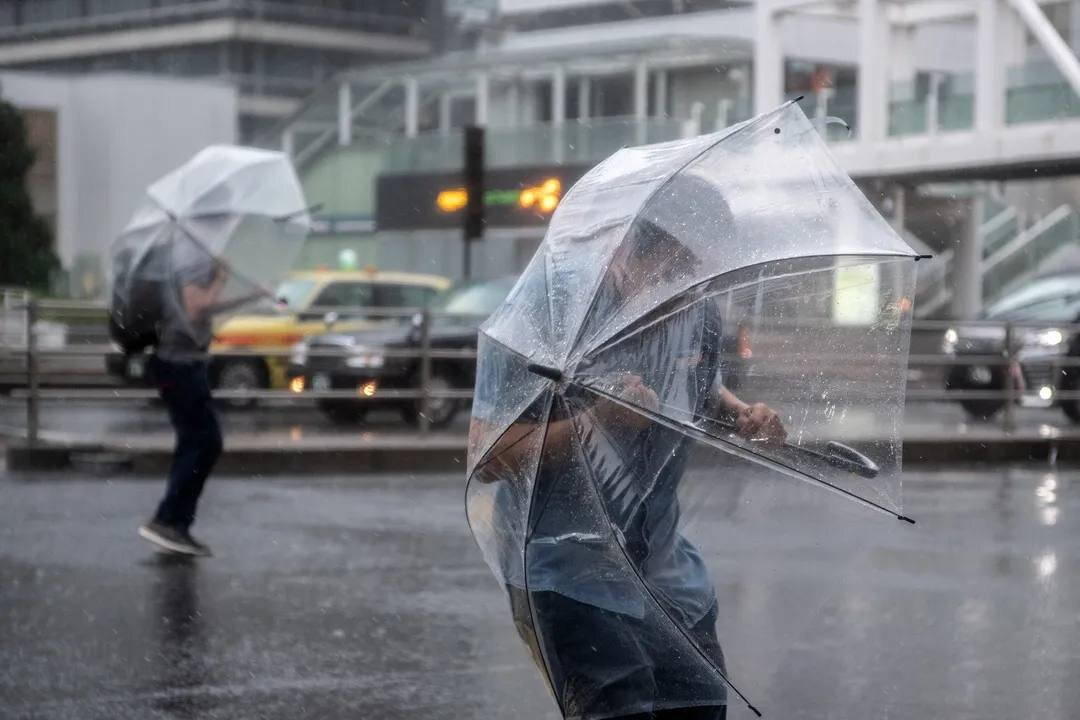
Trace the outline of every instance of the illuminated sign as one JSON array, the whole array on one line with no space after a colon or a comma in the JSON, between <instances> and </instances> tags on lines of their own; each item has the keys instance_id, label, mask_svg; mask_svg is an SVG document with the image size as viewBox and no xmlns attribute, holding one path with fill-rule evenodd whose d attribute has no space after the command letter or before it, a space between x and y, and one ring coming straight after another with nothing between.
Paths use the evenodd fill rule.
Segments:
<instances>
[{"instance_id":1,"label":"illuminated sign","mask_svg":"<svg viewBox=\"0 0 1080 720\"><path fill-rule=\"evenodd\" d=\"M404 174L382 175L377 179L376 224L379 230L443 229L460 228L469 198L460 174L441 173L437 174ZM485 178L484 207L487 227L525 227L546 225L565 193L575 181L587 171L588 167L565 167L556 167L497 169L489 170Z\"/></svg>"}]
</instances>

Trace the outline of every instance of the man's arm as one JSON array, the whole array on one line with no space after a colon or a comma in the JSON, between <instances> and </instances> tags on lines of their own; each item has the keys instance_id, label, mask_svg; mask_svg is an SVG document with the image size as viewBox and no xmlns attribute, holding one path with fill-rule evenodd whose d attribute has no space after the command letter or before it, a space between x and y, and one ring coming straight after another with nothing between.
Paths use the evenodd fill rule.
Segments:
<instances>
[{"instance_id":1,"label":"man's arm","mask_svg":"<svg viewBox=\"0 0 1080 720\"><path fill-rule=\"evenodd\" d=\"M721 386L715 396L715 403L723 419L734 424L740 436L755 442L765 442L771 445L781 445L786 439L787 433L778 413L764 403L749 404L741 400L726 387Z\"/></svg>"}]
</instances>

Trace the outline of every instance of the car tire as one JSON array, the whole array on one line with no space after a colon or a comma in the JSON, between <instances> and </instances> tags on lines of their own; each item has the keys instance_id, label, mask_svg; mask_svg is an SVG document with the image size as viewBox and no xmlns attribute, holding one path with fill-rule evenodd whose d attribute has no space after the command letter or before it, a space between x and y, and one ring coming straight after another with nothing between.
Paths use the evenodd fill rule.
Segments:
<instances>
[{"instance_id":1,"label":"car tire","mask_svg":"<svg viewBox=\"0 0 1080 720\"><path fill-rule=\"evenodd\" d=\"M254 390L265 389L269 386L266 370L255 361L249 360L226 360L219 366L215 375L215 389L231 391L238 390ZM224 401L229 407L241 409L253 408L258 401L252 397L246 399L229 399Z\"/></svg>"},{"instance_id":2,"label":"car tire","mask_svg":"<svg viewBox=\"0 0 1080 720\"><path fill-rule=\"evenodd\" d=\"M450 424L460 410L462 405L461 401L452 399L433 399L429 401L428 410L429 427L434 429L443 428ZM447 390L460 388L460 384L457 374L450 368L435 367L432 371L429 388L433 390ZM406 423L419 427L423 405L421 398L402 405L401 414ZM421 384L418 373L410 386L420 389Z\"/></svg>"},{"instance_id":3,"label":"car tire","mask_svg":"<svg viewBox=\"0 0 1080 720\"><path fill-rule=\"evenodd\" d=\"M341 426L354 426L363 423L366 418L369 409L359 402L339 401L326 401L319 403L319 408L334 425Z\"/></svg>"},{"instance_id":4,"label":"car tire","mask_svg":"<svg viewBox=\"0 0 1080 720\"><path fill-rule=\"evenodd\" d=\"M972 381L967 375L967 366L957 365L952 368L947 377L946 384L946 390L961 390L1004 391L1006 384L1006 374L1004 367L992 367L989 382L980 384ZM965 399L958 402L970 419L982 421L990 420L1005 406L1006 401L997 399Z\"/></svg>"},{"instance_id":5,"label":"car tire","mask_svg":"<svg viewBox=\"0 0 1080 720\"><path fill-rule=\"evenodd\" d=\"M967 415L972 419L982 421L986 421L991 419L1005 406L1005 402L996 400L963 400L960 404Z\"/></svg>"}]
</instances>

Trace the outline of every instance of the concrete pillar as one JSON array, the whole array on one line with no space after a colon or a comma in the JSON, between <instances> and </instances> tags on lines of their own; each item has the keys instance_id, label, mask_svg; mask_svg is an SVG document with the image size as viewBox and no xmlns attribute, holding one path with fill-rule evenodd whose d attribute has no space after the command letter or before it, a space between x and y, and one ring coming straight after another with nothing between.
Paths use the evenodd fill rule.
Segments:
<instances>
[{"instance_id":1,"label":"concrete pillar","mask_svg":"<svg viewBox=\"0 0 1080 720\"><path fill-rule=\"evenodd\" d=\"M476 78L476 86L475 121L478 126L486 126L488 122L489 114L490 86L489 77L487 73L479 73Z\"/></svg>"},{"instance_id":2,"label":"concrete pillar","mask_svg":"<svg viewBox=\"0 0 1080 720\"><path fill-rule=\"evenodd\" d=\"M564 128L566 116L566 74L564 68L558 66L553 73L551 81L551 103L553 131L552 136L552 159L557 164L561 164L564 159L566 145L564 133Z\"/></svg>"},{"instance_id":3,"label":"concrete pillar","mask_svg":"<svg viewBox=\"0 0 1080 720\"><path fill-rule=\"evenodd\" d=\"M760 114L773 109L783 101L783 82L784 78L783 53L779 43L779 19L772 6L772 0L758 0L755 4L755 25L753 65L753 92L754 114Z\"/></svg>"},{"instance_id":4,"label":"concrete pillar","mask_svg":"<svg viewBox=\"0 0 1080 720\"><path fill-rule=\"evenodd\" d=\"M962 227L954 257L952 277L953 293L951 308L952 316L957 319L975 319L982 309L982 238L979 230L984 212L984 200L980 195L971 199L968 220Z\"/></svg>"},{"instance_id":5,"label":"concrete pillar","mask_svg":"<svg viewBox=\"0 0 1080 720\"><path fill-rule=\"evenodd\" d=\"M644 60L640 60L635 66L633 90L633 102L636 127L636 144L644 144L647 138L646 129L646 124L648 116L648 65Z\"/></svg>"},{"instance_id":6,"label":"concrete pillar","mask_svg":"<svg viewBox=\"0 0 1080 720\"><path fill-rule=\"evenodd\" d=\"M884 139L887 133L887 114L888 97L886 63L890 50L890 28L887 10L882 0L859 0L859 39L857 87L858 127L859 138L864 141L876 141Z\"/></svg>"},{"instance_id":7,"label":"concrete pillar","mask_svg":"<svg viewBox=\"0 0 1080 720\"><path fill-rule=\"evenodd\" d=\"M351 145L353 137L352 130L352 112L353 104L351 83L347 81L343 81L339 86L338 91L338 145L345 146Z\"/></svg>"},{"instance_id":8,"label":"concrete pillar","mask_svg":"<svg viewBox=\"0 0 1080 720\"><path fill-rule=\"evenodd\" d=\"M581 120L588 120L591 115L591 78L582 75L578 80L577 92L578 104L578 118Z\"/></svg>"},{"instance_id":9,"label":"concrete pillar","mask_svg":"<svg viewBox=\"0 0 1080 720\"><path fill-rule=\"evenodd\" d=\"M1008 11L1002 0L981 0L976 6L975 108L975 130L980 131L993 131L1004 125L1005 100L1005 71L1001 50L1001 43L1005 34L1003 22Z\"/></svg>"},{"instance_id":10,"label":"concrete pillar","mask_svg":"<svg viewBox=\"0 0 1080 720\"><path fill-rule=\"evenodd\" d=\"M655 73L654 79L654 104L655 110L654 115L657 117L667 117L668 87L668 72L665 70L660 70Z\"/></svg>"},{"instance_id":11,"label":"concrete pillar","mask_svg":"<svg viewBox=\"0 0 1080 720\"><path fill-rule=\"evenodd\" d=\"M560 66L553 71L551 82L551 101L552 123L556 126L562 126L566 118L566 73L564 68Z\"/></svg>"},{"instance_id":12,"label":"concrete pillar","mask_svg":"<svg viewBox=\"0 0 1080 720\"><path fill-rule=\"evenodd\" d=\"M521 87L520 82L515 79L510 84L507 91L507 123L511 126L517 126L520 121Z\"/></svg>"},{"instance_id":13,"label":"concrete pillar","mask_svg":"<svg viewBox=\"0 0 1080 720\"><path fill-rule=\"evenodd\" d=\"M405 135L408 137L417 137L419 126L419 84L417 78L413 77L406 77L404 81L405 99L404 115Z\"/></svg>"},{"instance_id":14,"label":"concrete pillar","mask_svg":"<svg viewBox=\"0 0 1080 720\"><path fill-rule=\"evenodd\" d=\"M452 120L452 98L449 92L443 92L439 98L439 129L440 133L446 134L450 132Z\"/></svg>"}]
</instances>

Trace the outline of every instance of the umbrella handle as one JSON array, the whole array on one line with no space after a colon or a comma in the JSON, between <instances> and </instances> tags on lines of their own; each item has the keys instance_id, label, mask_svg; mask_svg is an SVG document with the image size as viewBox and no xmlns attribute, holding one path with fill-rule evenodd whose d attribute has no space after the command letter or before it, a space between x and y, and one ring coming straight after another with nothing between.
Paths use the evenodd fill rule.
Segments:
<instances>
[{"instance_id":1,"label":"umbrella handle","mask_svg":"<svg viewBox=\"0 0 1080 720\"><path fill-rule=\"evenodd\" d=\"M821 449L792 444L785 441L781 447L785 451L792 453L807 455L827 463L839 469L854 473L862 477L870 479L877 477L880 472L879 466L871 459L862 453L847 445L836 441L830 441ZM715 421L720 426L733 433L737 432L734 425L726 422Z\"/></svg>"}]
</instances>

